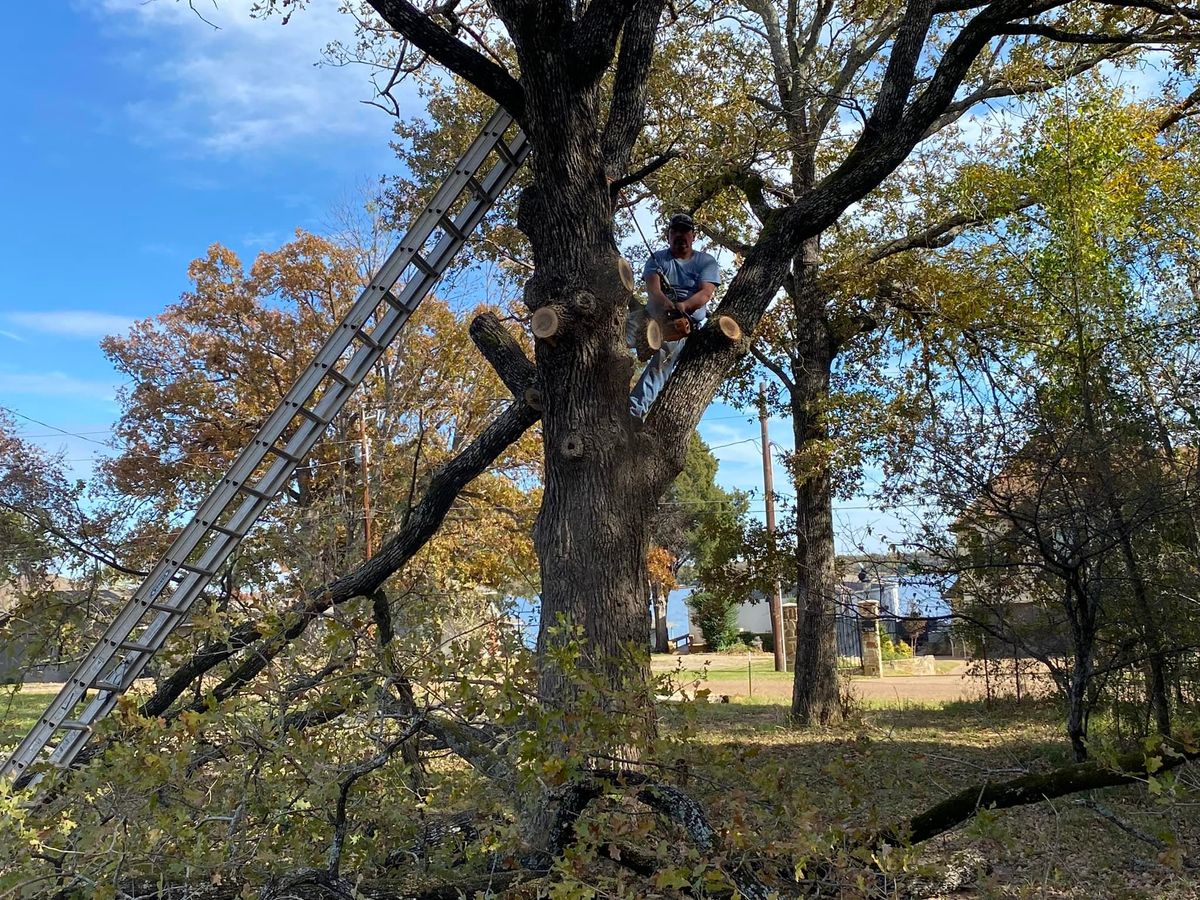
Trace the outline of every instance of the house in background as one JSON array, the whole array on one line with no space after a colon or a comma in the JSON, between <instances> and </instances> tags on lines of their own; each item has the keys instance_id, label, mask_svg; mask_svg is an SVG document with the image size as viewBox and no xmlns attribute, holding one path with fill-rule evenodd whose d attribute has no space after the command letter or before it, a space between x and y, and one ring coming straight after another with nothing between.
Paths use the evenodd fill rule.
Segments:
<instances>
[{"instance_id":1,"label":"house in background","mask_svg":"<svg viewBox=\"0 0 1200 900\"><path fill-rule=\"evenodd\" d=\"M910 615L941 615L947 606L939 591L920 579L910 576L911 562L894 556L864 555L838 558L837 563L841 577L838 586L837 611L838 657L853 658L860 656L858 604L866 599L879 603L881 627L896 640L913 640L901 620ZM757 592L736 608L736 628L747 639L754 635L762 639L764 648L771 648L770 606L766 597ZM795 586L783 591L784 630L790 645L794 645L796 622ZM697 625L691 624L689 632L693 646L703 646L703 637Z\"/></svg>"}]
</instances>

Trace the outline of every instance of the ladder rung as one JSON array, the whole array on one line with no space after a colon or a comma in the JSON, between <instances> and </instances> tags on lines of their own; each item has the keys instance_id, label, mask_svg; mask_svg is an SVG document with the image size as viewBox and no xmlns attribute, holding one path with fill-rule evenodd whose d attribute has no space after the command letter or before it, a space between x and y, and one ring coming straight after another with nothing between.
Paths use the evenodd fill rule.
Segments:
<instances>
[{"instance_id":1,"label":"ladder rung","mask_svg":"<svg viewBox=\"0 0 1200 900\"><path fill-rule=\"evenodd\" d=\"M417 268L425 274L432 277L438 277L440 274L425 258L418 254L413 257L411 263Z\"/></svg>"},{"instance_id":2,"label":"ladder rung","mask_svg":"<svg viewBox=\"0 0 1200 900\"><path fill-rule=\"evenodd\" d=\"M178 568L190 573L202 575L207 577L211 577L216 575L217 570L207 569L182 562L174 563Z\"/></svg>"},{"instance_id":3,"label":"ladder rung","mask_svg":"<svg viewBox=\"0 0 1200 900\"><path fill-rule=\"evenodd\" d=\"M68 731L91 732L93 725L76 720L65 720L58 725L59 729Z\"/></svg>"},{"instance_id":4,"label":"ladder rung","mask_svg":"<svg viewBox=\"0 0 1200 900\"><path fill-rule=\"evenodd\" d=\"M322 426L328 426L329 420L323 418L309 408L299 404L295 409L296 413L316 424ZM269 447L273 452L275 448Z\"/></svg>"},{"instance_id":5,"label":"ladder rung","mask_svg":"<svg viewBox=\"0 0 1200 900\"><path fill-rule=\"evenodd\" d=\"M468 187L481 199L489 203L493 203L493 197L473 175L468 178L467 183Z\"/></svg>"},{"instance_id":6,"label":"ladder rung","mask_svg":"<svg viewBox=\"0 0 1200 900\"><path fill-rule=\"evenodd\" d=\"M363 330L357 330L355 335L361 342L374 349L381 352L385 349L383 345L376 340ZM322 421L318 419L315 421Z\"/></svg>"},{"instance_id":7,"label":"ladder rung","mask_svg":"<svg viewBox=\"0 0 1200 900\"><path fill-rule=\"evenodd\" d=\"M146 609L178 615L182 614L178 608L165 604L150 602L152 603L145 604Z\"/></svg>"},{"instance_id":8,"label":"ladder rung","mask_svg":"<svg viewBox=\"0 0 1200 900\"><path fill-rule=\"evenodd\" d=\"M521 165L509 147L507 141L501 139L496 143L495 148L498 153L511 167L516 168Z\"/></svg>"},{"instance_id":9,"label":"ladder rung","mask_svg":"<svg viewBox=\"0 0 1200 900\"><path fill-rule=\"evenodd\" d=\"M266 444L266 449L273 454L295 465L299 465L303 461L302 458L290 453L283 449L273 444Z\"/></svg>"},{"instance_id":10,"label":"ladder rung","mask_svg":"<svg viewBox=\"0 0 1200 900\"><path fill-rule=\"evenodd\" d=\"M262 500L270 501L274 498L275 494L260 490L247 484L243 484L239 488L240 491Z\"/></svg>"},{"instance_id":11,"label":"ladder rung","mask_svg":"<svg viewBox=\"0 0 1200 900\"><path fill-rule=\"evenodd\" d=\"M126 688L122 685L117 683L98 680L92 683L91 687L100 691L106 691L114 693L123 693Z\"/></svg>"},{"instance_id":12,"label":"ladder rung","mask_svg":"<svg viewBox=\"0 0 1200 900\"><path fill-rule=\"evenodd\" d=\"M455 224L449 215L444 215L439 219L439 224L442 229L456 239L462 242L466 241L468 236Z\"/></svg>"},{"instance_id":13,"label":"ladder rung","mask_svg":"<svg viewBox=\"0 0 1200 900\"><path fill-rule=\"evenodd\" d=\"M152 646L129 641L118 642L119 649L136 652L149 653L153 653L157 650Z\"/></svg>"},{"instance_id":14,"label":"ladder rung","mask_svg":"<svg viewBox=\"0 0 1200 900\"><path fill-rule=\"evenodd\" d=\"M383 293L383 298L386 303L394 309L403 312L408 311L409 308L402 302L395 295L392 291L388 290Z\"/></svg>"},{"instance_id":15,"label":"ladder rung","mask_svg":"<svg viewBox=\"0 0 1200 900\"><path fill-rule=\"evenodd\" d=\"M325 374L332 380L341 384L345 387L353 389L357 385L340 371L332 367L325 369ZM385 299L391 296L390 291L385 295Z\"/></svg>"},{"instance_id":16,"label":"ladder rung","mask_svg":"<svg viewBox=\"0 0 1200 900\"><path fill-rule=\"evenodd\" d=\"M243 538L245 536L245 532L241 532L227 527L215 524L208 524L205 527L211 530L227 536L239 539Z\"/></svg>"}]
</instances>

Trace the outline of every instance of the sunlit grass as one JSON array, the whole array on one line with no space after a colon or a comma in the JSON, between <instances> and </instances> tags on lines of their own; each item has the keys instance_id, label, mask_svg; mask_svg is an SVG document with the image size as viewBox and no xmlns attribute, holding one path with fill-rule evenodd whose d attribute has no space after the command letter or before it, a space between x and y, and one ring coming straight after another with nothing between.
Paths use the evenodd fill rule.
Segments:
<instances>
[{"instance_id":1,"label":"sunlit grass","mask_svg":"<svg viewBox=\"0 0 1200 900\"><path fill-rule=\"evenodd\" d=\"M24 689L16 691L9 687L0 692L0 752L7 754L18 741L23 738L54 698L54 693L44 690L32 690Z\"/></svg>"}]
</instances>

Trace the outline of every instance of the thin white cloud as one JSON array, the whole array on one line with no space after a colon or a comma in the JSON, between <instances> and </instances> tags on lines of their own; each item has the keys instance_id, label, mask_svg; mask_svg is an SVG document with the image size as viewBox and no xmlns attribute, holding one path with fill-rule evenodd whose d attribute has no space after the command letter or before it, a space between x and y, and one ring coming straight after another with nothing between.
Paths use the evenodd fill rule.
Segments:
<instances>
[{"instance_id":1,"label":"thin white cloud","mask_svg":"<svg viewBox=\"0 0 1200 900\"><path fill-rule=\"evenodd\" d=\"M279 17L256 19L249 14L254 0L223 0L214 8L204 7L204 16L218 28L206 24L184 2L146 2L142 0L102 0L99 11L102 33L117 39L123 49L122 61L149 81L144 95L128 104L126 111L137 137L144 142L170 145L185 155L226 157L283 148L295 150L307 140L325 146L349 138L369 136L387 139L391 124L382 112L361 103L372 95L367 69L355 66L341 68L317 66L323 48L333 41L353 42L353 19L337 11L338 3L313 4L295 13L284 27Z\"/></svg>"},{"instance_id":2,"label":"thin white cloud","mask_svg":"<svg viewBox=\"0 0 1200 900\"><path fill-rule=\"evenodd\" d=\"M109 335L126 332L135 320L131 317L90 311L70 310L34 311L9 313L4 315L4 320L12 325L36 332L70 338L90 340L98 340Z\"/></svg>"},{"instance_id":3,"label":"thin white cloud","mask_svg":"<svg viewBox=\"0 0 1200 900\"><path fill-rule=\"evenodd\" d=\"M278 231L269 230L269 231L249 233L243 236L241 242L244 247L258 249L270 247L276 247L284 242L284 236Z\"/></svg>"},{"instance_id":4,"label":"thin white cloud","mask_svg":"<svg viewBox=\"0 0 1200 900\"><path fill-rule=\"evenodd\" d=\"M16 395L83 399L110 402L115 401L116 389L112 383L96 380L81 379L62 372L55 371L43 373L0 373L0 395Z\"/></svg>"},{"instance_id":5,"label":"thin white cloud","mask_svg":"<svg viewBox=\"0 0 1200 900\"><path fill-rule=\"evenodd\" d=\"M26 339L20 335L10 331L4 330L0 330L0 336L22 343L27 343Z\"/></svg>"}]
</instances>

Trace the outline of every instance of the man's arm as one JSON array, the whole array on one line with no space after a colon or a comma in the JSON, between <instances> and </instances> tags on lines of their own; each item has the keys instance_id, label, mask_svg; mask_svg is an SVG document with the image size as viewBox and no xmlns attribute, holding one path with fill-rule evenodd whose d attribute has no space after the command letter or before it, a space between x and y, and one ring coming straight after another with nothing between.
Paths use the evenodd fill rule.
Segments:
<instances>
[{"instance_id":1,"label":"man's arm","mask_svg":"<svg viewBox=\"0 0 1200 900\"><path fill-rule=\"evenodd\" d=\"M715 292L716 284L709 282L701 282L699 289L693 294L685 300L679 303L678 306L683 312L688 313L694 312L711 300Z\"/></svg>"},{"instance_id":2,"label":"man's arm","mask_svg":"<svg viewBox=\"0 0 1200 900\"><path fill-rule=\"evenodd\" d=\"M668 310L674 309L677 305L673 298L668 298L662 288L661 276L657 273L651 273L645 276L645 283L649 300L649 310L652 316L661 319Z\"/></svg>"},{"instance_id":3,"label":"man's arm","mask_svg":"<svg viewBox=\"0 0 1200 900\"><path fill-rule=\"evenodd\" d=\"M644 277L649 300L647 310L650 316L662 323L664 341L676 341L685 337L691 332L691 324L684 315L668 320L666 316L668 310L678 310L682 312L682 306L662 291L662 279L658 273L649 273Z\"/></svg>"}]
</instances>

